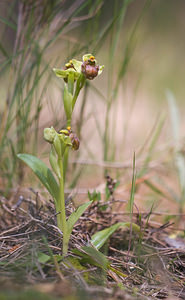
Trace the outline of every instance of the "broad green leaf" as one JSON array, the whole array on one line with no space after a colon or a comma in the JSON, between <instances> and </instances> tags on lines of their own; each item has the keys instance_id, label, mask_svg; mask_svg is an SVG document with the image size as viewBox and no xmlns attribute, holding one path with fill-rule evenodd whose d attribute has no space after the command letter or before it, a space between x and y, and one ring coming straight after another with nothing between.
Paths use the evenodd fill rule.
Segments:
<instances>
[{"instance_id":1,"label":"broad green leaf","mask_svg":"<svg viewBox=\"0 0 185 300\"><path fill-rule=\"evenodd\" d=\"M74 253L83 258L87 263L100 267L105 270L108 268L109 264L108 260L105 255L96 249L92 247L86 246L85 246L80 249L74 249L73 252Z\"/></svg>"},{"instance_id":2,"label":"broad green leaf","mask_svg":"<svg viewBox=\"0 0 185 300\"><path fill-rule=\"evenodd\" d=\"M131 224L130 222L124 223L126 222L119 222L107 228L95 233L92 237L91 240L92 245L98 249L100 249L111 236L115 231L121 227L125 227L130 228ZM132 229L138 233L140 233L140 227L134 223L132 223Z\"/></svg>"},{"instance_id":3,"label":"broad green leaf","mask_svg":"<svg viewBox=\"0 0 185 300\"><path fill-rule=\"evenodd\" d=\"M71 233L75 224L87 208L92 202L92 201L85 203L78 207L69 217L67 221L67 234L70 236Z\"/></svg>"},{"instance_id":4,"label":"broad green leaf","mask_svg":"<svg viewBox=\"0 0 185 300\"><path fill-rule=\"evenodd\" d=\"M51 171L41 160L34 156L29 154L17 154L18 158L19 158L24 162L32 169L35 174L46 188L53 198L57 201L59 193L59 187Z\"/></svg>"}]
</instances>

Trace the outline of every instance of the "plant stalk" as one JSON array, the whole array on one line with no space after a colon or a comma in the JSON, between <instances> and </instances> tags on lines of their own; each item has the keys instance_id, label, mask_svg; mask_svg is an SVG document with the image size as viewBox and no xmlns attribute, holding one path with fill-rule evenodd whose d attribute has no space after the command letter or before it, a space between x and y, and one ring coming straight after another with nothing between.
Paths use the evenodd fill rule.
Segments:
<instances>
[{"instance_id":1,"label":"plant stalk","mask_svg":"<svg viewBox=\"0 0 185 300\"><path fill-rule=\"evenodd\" d=\"M63 163L62 158L58 158L58 163L60 170L61 175L59 179L59 191L58 212L60 212L57 216L57 221L59 229L61 229L63 233L63 255L66 255L68 250L68 246L67 229L66 214L65 207L64 188L63 169Z\"/></svg>"},{"instance_id":2,"label":"plant stalk","mask_svg":"<svg viewBox=\"0 0 185 300\"><path fill-rule=\"evenodd\" d=\"M64 153L63 162L63 178L65 184L66 175L66 172L68 164L69 151L68 147L67 147ZM67 127L71 127L71 120L67 120Z\"/></svg>"}]
</instances>

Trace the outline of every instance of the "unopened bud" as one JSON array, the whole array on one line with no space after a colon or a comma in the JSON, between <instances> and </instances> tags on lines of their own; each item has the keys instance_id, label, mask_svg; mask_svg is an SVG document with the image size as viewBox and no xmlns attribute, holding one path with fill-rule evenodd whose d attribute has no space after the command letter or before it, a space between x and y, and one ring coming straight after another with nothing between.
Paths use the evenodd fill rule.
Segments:
<instances>
[{"instance_id":1,"label":"unopened bud","mask_svg":"<svg viewBox=\"0 0 185 300\"><path fill-rule=\"evenodd\" d=\"M65 64L65 66L64 70L66 70L70 69L75 70L74 66L72 62L72 60L69 61L69 62ZM68 80L68 77L64 78L64 80L67 84Z\"/></svg>"},{"instance_id":2,"label":"unopened bud","mask_svg":"<svg viewBox=\"0 0 185 300\"><path fill-rule=\"evenodd\" d=\"M45 128L44 131L44 138L47 142L52 143L53 143L55 136L56 136L56 132L54 128L52 127L50 128Z\"/></svg>"}]
</instances>

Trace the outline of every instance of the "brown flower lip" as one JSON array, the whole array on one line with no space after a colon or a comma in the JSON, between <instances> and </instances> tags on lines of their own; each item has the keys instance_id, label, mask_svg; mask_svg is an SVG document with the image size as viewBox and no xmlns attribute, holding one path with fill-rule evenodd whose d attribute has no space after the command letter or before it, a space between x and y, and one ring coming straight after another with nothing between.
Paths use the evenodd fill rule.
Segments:
<instances>
[{"instance_id":1,"label":"brown flower lip","mask_svg":"<svg viewBox=\"0 0 185 300\"><path fill-rule=\"evenodd\" d=\"M80 141L76 134L72 132L69 134L70 140L71 138L72 147L74 150L78 150L80 145Z\"/></svg>"},{"instance_id":2,"label":"brown flower lip","mask_svg":"<svg viewBox=\"0 0 185 300\"><path fill-rule=\"evenodd\" d=\"M99 67L98 65L96 66L95 62L96 61L90 58L89 60L83 62L81 68L81 70L84 75L87 79L92 80L98 75Z\"/></svg>"}]
</instances>

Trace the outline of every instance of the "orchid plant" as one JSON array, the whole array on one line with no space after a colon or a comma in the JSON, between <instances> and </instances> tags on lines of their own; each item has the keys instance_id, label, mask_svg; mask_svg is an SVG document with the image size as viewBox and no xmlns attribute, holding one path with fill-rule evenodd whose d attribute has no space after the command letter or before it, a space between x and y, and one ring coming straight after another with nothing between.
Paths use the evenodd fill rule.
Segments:
<instances>
[{"instance_id":1,"label":"orchid plant","mask_svg":"<svg viewBox=\"0 0 185 300\"><path fill-rule=\"evenodd\" d=\"M92 54L85 54L82 61L74 59L71 60L66 64L64 69L58 69L54 68L53 70L57 77L63 78L65 84L64 86L63 101L66 118L66 127L58 132L53 127L44 129L44 138L51 146L51 150L49 155L49 159L53 172L39 159L37 157L27 154L18 154L17 156L31 168L48 191L54 200L57 217L57 224L63 235L63 247L62 251L63 255L66 255L68 251L68 246L71 234L74 226L77 221L91 203L92 201L85 203L77 208L67 219L66 216L66 212L64 192L64 188L65 174L67 166L69 149L78 150L80 145L80 142L76 134L71 129L72 114L79 94L84 85L86 80L92 80L96 77L101 74L104 66L99 66L95 58Z\"/></svg>"}]
</instances>

